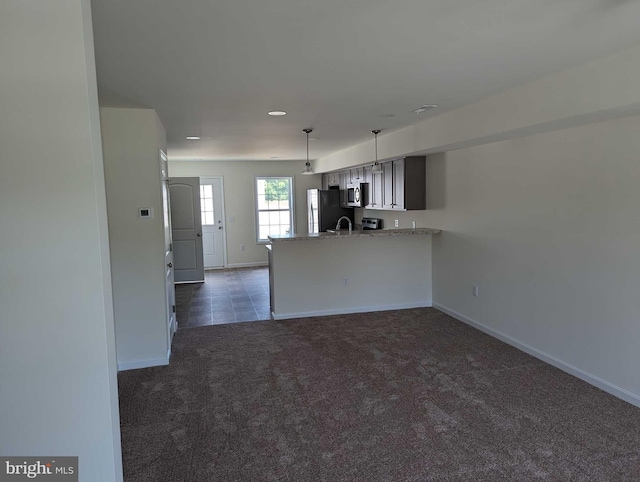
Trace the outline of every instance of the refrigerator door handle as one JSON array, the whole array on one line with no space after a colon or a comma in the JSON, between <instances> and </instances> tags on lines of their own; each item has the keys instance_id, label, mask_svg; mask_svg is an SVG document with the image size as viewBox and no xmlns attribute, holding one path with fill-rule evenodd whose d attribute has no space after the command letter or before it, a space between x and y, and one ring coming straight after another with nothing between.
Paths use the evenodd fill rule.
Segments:
<instances>
[{"instance_id":1,"label":"refrigerator door handle","mask_svg":"<svg viewBox=\"0 0 640 482\"><path fill-rule=\"evenodd\" d=\"M309 232L315 232L315 227L314 210L313 205L314 204L310 203L310 213L309 211L310 217L310 225Z\"/></svg>"}]
</instances>

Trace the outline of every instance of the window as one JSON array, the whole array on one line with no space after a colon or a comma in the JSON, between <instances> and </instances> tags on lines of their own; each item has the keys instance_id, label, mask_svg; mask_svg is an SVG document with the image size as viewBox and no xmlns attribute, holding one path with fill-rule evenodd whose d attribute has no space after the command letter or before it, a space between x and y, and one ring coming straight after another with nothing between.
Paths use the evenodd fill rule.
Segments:
<instances>
[{"instance_id":1,"label":"window","mask_svg":"<svg viewBox=\"0 0 640 482\"><path fill-rule=\"evenodd\" d=\"M201 214L201 222L202 226L211 225L215 224L214 210L213 203L213 192L212 185L208 184L209 185L200 185L200 192Z\"/></svg>"},{"instance_id":2,"label":"window","mask_svg":"<svg viewBox=\"0 0 640 482\"><path fill-rule=\"evenodd\" d=\"M271 235L286 234L292 232L293 220L293 198L292 177L257 177L256 183L257 225L257 242L268 242L267 236Z\"/></svg>"}]
</instances>

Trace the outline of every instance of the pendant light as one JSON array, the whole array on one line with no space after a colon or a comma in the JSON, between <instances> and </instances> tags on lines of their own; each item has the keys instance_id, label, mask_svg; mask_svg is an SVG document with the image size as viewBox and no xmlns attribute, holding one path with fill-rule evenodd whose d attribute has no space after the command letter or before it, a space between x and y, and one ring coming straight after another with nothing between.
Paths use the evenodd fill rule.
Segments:
<instances>
[{"instance_id":1,"label":"pendant light","mask_svg":"<svg viewBox=\"0 0 640 482\"><path fill-rule=\"evenodd\" d=\"M375 138L375 162L373 166L372 167L372 174L378 174L383 172L382 167L378 160L377 135L382 131L376 129L371 131L374 134Z\"/></svg>"},{"instance_id":2,"label":"pendant light","mask_svg":"<svg viewBox=\"0 0 640 482\"><path fill-rule=\"evenodd\" d=\"M304 175L310 175L314 174L309 159L309 134L314 130L310 128L307 128L302 131L306 133L307 157L305 167L302 173Z\"/></svg>"}]
</instances>

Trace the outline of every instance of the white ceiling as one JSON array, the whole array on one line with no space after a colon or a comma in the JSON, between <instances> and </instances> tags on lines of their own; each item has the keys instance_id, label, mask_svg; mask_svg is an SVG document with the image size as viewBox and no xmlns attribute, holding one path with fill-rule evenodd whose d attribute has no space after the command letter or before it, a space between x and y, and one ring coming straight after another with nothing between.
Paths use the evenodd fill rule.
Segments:
<instances>
[{"instance_id":1,"label":"white ceiling","mask_svg":"<svg viewBox=\"0 0 640 482\"><path fill-rule=\"evenodd\" d=\"M166 129L170 160L268 160L274 157L299 160L306 156L304 127L314 128L310 157L317 158L372 138L371 129L394 130L479 100L532 80L640 42L640 0L395 0L92 0L96 57L100 100L102 105L147 107L156 109ZM439 104L439 108L417 115L412 111L424 104ZM284 118L267 116L269 110L286 110ZM185 141L190 134L203 137L200 141Z\"/></svg>"}]
</instances>

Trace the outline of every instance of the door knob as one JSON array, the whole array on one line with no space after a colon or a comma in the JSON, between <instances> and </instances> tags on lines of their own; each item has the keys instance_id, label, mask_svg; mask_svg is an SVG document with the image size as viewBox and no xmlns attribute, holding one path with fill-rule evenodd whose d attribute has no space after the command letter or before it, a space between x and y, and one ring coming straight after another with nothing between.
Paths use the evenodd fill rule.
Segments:
<instances>
[{"instance_id":1,"label":"door knob","mask_svg":"<svg viewBox=\"0 0 640 482\"><path fill-rule=\"evenodd\" d=\"M203 235L201 233L197 233L197 236L200 237Z\"/></svg>"},{"instance_id":2,"label":"door knob","mask_svg":"<svg viewBox=\"0 0 640 482\"><path fill-rule=\"evenodd\" d=\"M171 262L167 264L168 269L169 268L172 268L172 263Z\"/></svg>"},{"instance_id":3,"label":"door knob","mask_svg":"<svg viewBox=\"0 0 640 482\"><path fill-rule=\"evenodd\" d=\"M224 228L221 226L218 227L219 231L220 230Z\"/></svg>"}]
</instances>

